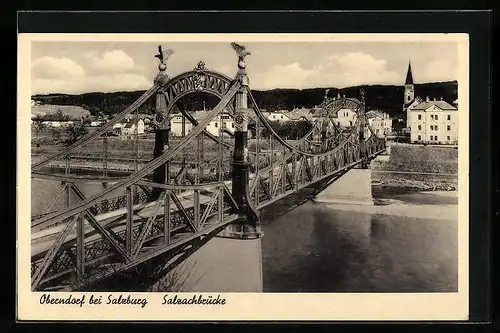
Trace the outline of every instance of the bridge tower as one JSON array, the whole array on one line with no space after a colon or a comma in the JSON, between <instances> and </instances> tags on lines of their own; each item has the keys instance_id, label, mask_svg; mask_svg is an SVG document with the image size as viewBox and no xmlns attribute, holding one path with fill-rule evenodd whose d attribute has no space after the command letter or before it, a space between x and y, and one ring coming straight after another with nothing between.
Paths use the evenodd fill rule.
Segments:
<instances>
[{"instance_id":1,"label":"bridge tower","mask_svg":"<svg viewBox=\"0 0 500 333\"><path fill-rule=\"evenodd\" d=\"M168 150L170 129L170 123L167 111L167 102L165 97L163 88L169 80L169 78L166 72L167 66L166 62L168 58L174 52L170 49L163 52L160 45L159 54L155 56L159 58L160 62L158 66L159 72L153 81L160 86L156 94L155 117L156 128L155 131L155 142L153 154L154 159L160 156ZM166 184L169 180L170 174L169 162L167 162L155 170L153 174L153 181L156 183ZM152 196L155 200L159 196L162 190L161 188L153 188Z\"/></svg>"},{"instance_id":2,"label":"bridge tower","mask_svg":"<svg viewBox=\"0 0 500 333\"><path fill-rule=\"evenodd\" d=\"M250 162L248 156L248 131L249 113L253 110L248 108L248 99L247 92L249 84L249 79L246 70L245 56L251 54L244 47L232 42L232 45L238 55L238 71L234 80L241 82L241 86L235 96L235 107L234 116L235 127L234 138L235 142L233 154L232 171L232 194L238 206L238 219L235 223L230 225L223 231L222 236L224 237L242 239L253 239L262 237L257 210L252 206L249 194L249 176Z\"/></svg>"},{"instance_id":3,"label":"bridge tower","mask_svg":"<svg viewBox=\"0 0 500 333\"><path fill-rule=\"evenodd\" d=\"M156 95L156 121L162 125L156 127L155 132L155 142L153 154L154 159L161 156L164 152L168 150L169 141L170 123L167 119L163 119L163 115L166 114L166 102L165 97L161 89ZM169 172L168 162L161 166L154 171L153 178L153 182L164 184L168 182ZM152 192L157 195L161 192L161 188L154 188L155 192Z\"/></svg>"},{"instance_id":4,"label":"bridge tower","mask_svg":"<svg viewBox=\"0 0 500 333\"><path fill-rule=\"evenodd\" d=\"M360 166L363 170L369 168L368 153L366 147L366 140L365 135L367 127L366 110L365 96L365 92L362 87L360 91L361 97L361 105L358 111L358 115L360 119L359 134L359 142L361 151L360 152L362 160Z\"/></svg>"}]
</instances>

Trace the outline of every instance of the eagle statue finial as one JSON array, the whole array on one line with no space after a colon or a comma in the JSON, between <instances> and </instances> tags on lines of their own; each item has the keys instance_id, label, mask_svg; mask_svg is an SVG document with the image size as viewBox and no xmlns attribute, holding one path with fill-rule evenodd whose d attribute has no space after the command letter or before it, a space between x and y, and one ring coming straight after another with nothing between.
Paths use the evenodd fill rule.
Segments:
<instances>
[{"instance_id":1,"label":"eagle statue finial","mask_svg":"<svg viewBox=\"0 0 500 333\"><path fill-rule=\"evenodd\" d=\"M245 46L238 44L234 42L231 42L231 45L237 54L239 59L238 60L238 68L240 69L244 69L246 66L244 60L247 55L251 55L252 54L248 51L247 51Z\"/></svg>"},{"instance_id":2,"label":"eagle statue finial","mask_svg":"<svg viewBox=\"0 0 500 333\"><path fill-rule=\"evenodd\" d=\"M161 45L158 46L158 51L159 53L154 56L160 60L160 63L158 67L160 71L165 71L166 69L166 62L168 59L174 52L172 49L167 49L164 53Z\"/></svg>"}]
</instances>

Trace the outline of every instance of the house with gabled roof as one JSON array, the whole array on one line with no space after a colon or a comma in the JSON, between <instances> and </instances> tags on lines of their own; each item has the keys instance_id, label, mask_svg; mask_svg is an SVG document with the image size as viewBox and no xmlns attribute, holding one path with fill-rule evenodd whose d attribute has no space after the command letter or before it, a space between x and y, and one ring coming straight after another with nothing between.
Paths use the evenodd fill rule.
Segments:
<instances>
[{"instance_id":1,"label":"house with gabled roof","mask_svg":"<svg viewBox=\"0 0 500 333\"><path fill-rule=\"evenodd\" d=\"M379 110L371 110L366 112L366 117L370 126L371 126L377 136L381 137L389 135L392 131L392 118L386 113Z\"/></svg>"},{"instance_id":2,"label":"house with gabled roof","mask_svg":"<svg viewBox=\"0 0 500 333\"><path fill-rule=\"evenodd\" d=\"M410 139L412 143L441 144L454 145L458 145L458 108L442 99L433 99L427 98L424 102L418 103L407 110L407 126L410 131Z\"/></svg>"},{"instance_id":3,"label":"house with gabled roof","mask_svg":"<svg viewBox=\"0 0 500 333\"><path fill-rule=\"evenodd\" d=\"M145 125L143 120L138 118L137 123L135 120L131 120L126 123L125 126L119 128L119 132L120 136L129 138L136 134L136 133L139 135L144 134L145 130Z\"/></svg>"}]
</instances>

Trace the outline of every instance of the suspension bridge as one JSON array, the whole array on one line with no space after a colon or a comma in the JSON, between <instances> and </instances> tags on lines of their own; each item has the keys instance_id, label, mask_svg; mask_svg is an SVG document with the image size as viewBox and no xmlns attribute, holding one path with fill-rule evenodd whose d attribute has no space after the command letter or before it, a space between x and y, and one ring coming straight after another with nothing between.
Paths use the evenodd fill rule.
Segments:
<instances>
[{"instance_id":1,"label":"suspension bridge","mask_svg":"<svg viewBox=\"0 0 500 333\"><path fill-rule=\"evenodd\" d=\"M152 87L128 107L95 131L54 155L32 164L32 178L59 182L60 188L48 202L43 213L31 217L31 290L92 290L111 281L124 280L147 285L155 282L216 236L237 239L255 239L263 236L259 220L259 210L304 189L314 187L318 193L353 168L367 168L370 160L385 150L385 141L377 136L366 120L363 91L359 103L349 99L324 100L322 115L315 120L309 132L299 140L291 142L278 136L259 108L250 90L245 58L249 54L244 47L231 43L238 56L238 71L234 79L209 69L201 62L192 70L171 78L167 76L167 58L172 52L159 50L159 70ZM112 157L108 148L108 136L114 125L129 115L137 115L139 106L155 99L155 143L151 160L140 160L137 131L134 136L134 167L125 175L113 176L107 164ZM185 96L202 92L216 96L221 101L201 119L195 119L187 110L179 109L185 122L191 123L191 129L175 142L170 139L170 115L177 102ZM79 175L74 159L85 146L96 142L102 145L102 152L95 154L102 162L98 175ZM357 117L354 126L342 129L334 120L334 112L347 107L356 109ZM219 121L219 128L224 128L224 114L234 119L235 131L230 136L221 129L217 136L205 130L211 121ZM99 184L100 190L89 196L80 187L87 183ZM64 174L50 172L50 163L64 163ZM66 201L63 209L53 209L60 200ZM250 127L256 135L249 141L248 134Z\"/></svg>"}]
</instances>

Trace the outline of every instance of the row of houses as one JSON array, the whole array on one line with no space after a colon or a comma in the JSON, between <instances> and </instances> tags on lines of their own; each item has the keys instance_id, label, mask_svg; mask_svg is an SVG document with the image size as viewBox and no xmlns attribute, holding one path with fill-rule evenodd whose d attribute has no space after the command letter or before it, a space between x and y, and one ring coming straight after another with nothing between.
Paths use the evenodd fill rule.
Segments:
<instances>
[{"instance_id":1,"label":"row of houses","mask_svg":"<svg viewBox=\"0 0 500 333\"><path fill-rule=\"evenodd\" d=\"M269 121L281 122L302 121L308 121L312 122L323 115L325 111L319 108L307 109L302 108L291 111L263 112L264 117ZM377 110L373 110L366 113L369 124L377 135L381 137L385 136L392 132L392 120L387 113ZM206 130L214 135L219 135L220 129L230 133L234 133L235 124L233 118L225 112L223 115L216 118L207 125ZM184 131L185 135L193 128L192 124L187 120L183 125L183 117L180 113L172 116L170 120L170 129L173 136L182 136ZM351 109L341 109L332 117L340 127L349 127L354 125L357 120L357 113ZM193 117L198 120L202 119L205 115L205 111L198 111L193 113ZM251 116L251 118L256 118L256 116Z\"/></svg>"},{"instance_id":2,"label":"row of houses","mask_svg":"<svg viewBox=\"0 0 500 333\"><path fill-rule=\"evenodd\" d=\"M273 121L292 121L305 120L313 122L319 117L323 116L326 111L324 109L318 108L307 109L301 108L303 109L296 109L289 112L281 111L266 115L266 119ZM366 116L370 125L378 136L385 136L392 132L392 118L385 112L378 110L371 110L366 113ZM346 108L338 110L335 114L331 114L333 119L339 127L353 127L357 120L357 114L354 109ZM355 98L352 99L359 103Z\"/></svg>"},{"instance_id":3,"label":"row of houses","mask_svg":"<svg viewBox=\"0 0 500 333\"><path fill-rule=\"evenodd\" d=\"M123 138L130 138L136 133L141 135L154 128L152 116L144 114L130 114L113 126L114 133ZM264 117L269 121L276 122L307 121L312 122L324 115L325 110L318 108L307 109L301 108L290 111L263 112ZM387 114L377 110L367 112L368 121L378 136L386 135L392 131L392 120ZM228 134L233 134L235 130L234 118L226 112L212 120L207 126L206 130L213 135L218 136L221 129ZM182 114L175 114L170 116L170 131L173 136L181 136L190 132L193 127L190 121L184 120ZM344 127L349 127L354 125L357 119L357 115L355 111L351 109L341 109L332 116L339 126ZM91 117L87 119L88 126L93 127L102 126L107 120L107 118ZM69 126L76 121L44 121L43 124L52 127L64 127ZM194 119L199 120L203 119L206 115L206 111L196 111L191 113ZM251 115L251 119L255 120L256 115Z\"/></svg>"}]
</instances>

